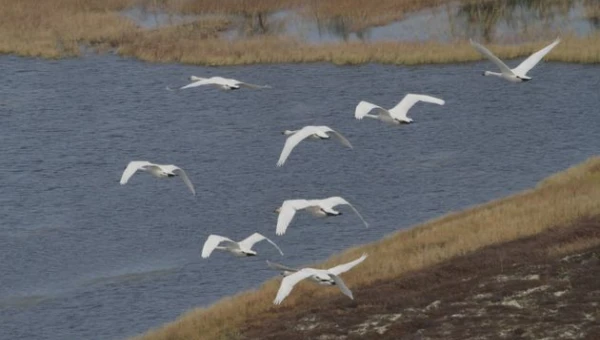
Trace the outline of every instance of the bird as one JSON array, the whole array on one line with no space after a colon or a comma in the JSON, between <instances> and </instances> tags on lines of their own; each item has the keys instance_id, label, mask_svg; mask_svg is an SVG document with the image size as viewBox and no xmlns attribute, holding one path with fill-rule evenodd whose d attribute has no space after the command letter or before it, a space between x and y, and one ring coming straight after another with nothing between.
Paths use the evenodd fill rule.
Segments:
<instances>
[{"instance_id":1,"label":"bird","mask_svg":"<svg viewBox=\"0 0 600 340\"><path fill-rule=\"evenodd\" d=\"M177 176L181 177L184 182L193 194L196 195L195 188L184 170L174 165L170 164L168 165L151 163L147 161L130 161L124 171L120 180L120 185L125 185L133 175L135 173L139 170L146 172L157 178L169 178Z\"/></svg>"},{"instance_id":2,"label":"bird","mask_svg":"<svg viewBox=\"0 0 600 340\"><path fill-rule=\"evenodd\" d=\"M340 133L327 126L306 126L298 130L287 130L282 133L288 136L277 163L277 167L283 166L291 151L303 140L310 137L312 139L330 139L330 133L334 136L344 145L351 149L353 148L349 141Z\"/></svg>"},{"instance_id":3,"label":"bird","mask_svg":"<svg viewBox=\"0 0 600 340\"><path fill-rule=\"evenodd\" d=\"M203 246L201 257L204 258L208 258L215 249L228 251L233 254L240 257L247 256L256 256L257 252L251 249L255 244L263 240L266 240L274 246L279 251L282 256L284 255L282 251L273 241L259 233L254 233L242 241L236 242L226 237L213 234L209 235Z\"/></svg>"},{"instance_id":4,"label":"bird","mask_svg":"<svg viewBox=\"0 0 600 340\"><path fill-rule=\"evenodd\" d=\"M273 302L274 304L279 305L290 293L295 285L302 280L306 278L310 278L322 285L337 285L344 295L348 296L350 299L354 299L353 295L339 275L349 270L363 261L367 258L367 254L363 254L361 257L353 261L327 269L302 268L284 277L281 282L280 287Z\"/></svg>"},{"instance_id":5,"label":"bird","mask_svg":"<svg viewBox=\"0 0 600 340\"><path fill-rule=\"evenodd\" d=\"M415 94L408 93L397 105L388 110L367 101L360 101L355 110L355 117L357 120L361 120L365 117L376 119L378 119L386 123L393 124L409 124L413 122L413 119L407 116L408 111L418 102L421 101L440 105L444 105L445 101L441 99L427 95Z\"/></svg>"},{"instance_id":6,"label":"bird","mask_svg":"<svg viewBox=\"0 0 600 340\"><path fill-rule=\"evenodd\" d=\"M485 47L471 39L470 40L471 45L481 54L487 58L499 67L501 71L501 73L487 71L483 72L483 76L496 76L512 82L522 82L532 80L532 78L526 75L534 66L560 42L560 38L557 38L555 41L542 49L534 53L522 62L515 68L511 69L503 62Z\"/></svg>"},{"instance_id":7,"label":"bird","mask_svg":"<svg viewBox=\"0 0 600 340\"><path fill-rule=\"evenodd\" d=\"M215 86L223 90L236 90L242 87L253 89L272 88L268 85L260 85L252 84L229 78L225 78L218 76L207 78L198 77L193 75L188 78L193 82L177 89L180 90L206 85L210 85ZM172 90L169 86L167 89Z\"/></svg>"},{"instance_id":8,"label":"bird","mask_svg":"<svg viewBox=\"0 0 600 340\"><path fill-rule=\"evenodd\" d=\"M301 270L300 268L296 268L290 267L277 263L266 260L267 265L272 269L276 270L280 270L281 272L280 274L285 277L290 275ZM325 281L319 280L318 276L310 275L309 279L319 284L324 285L331 285L331 281Z\"/></svg>"},{"instance_id":9,"label":"bird","mask_svg":"<svg viewBox=\"0 0 600 340\"><path fill-rule=\"evenodd\" d=\"M367 228L369 226L362 216L353 205L343 198L338 196L335 196L323 199L317 199L309 200L299 199L285 200L280 207L275 210L274 212L279 214L276 229L276 235L284 235L297 210L307 210L312 214L317 217L337 216L342 214L341 212L334 209L333 208L338 205L349 205L351 208L358 216Z\"/></svg>"}]
</instances>

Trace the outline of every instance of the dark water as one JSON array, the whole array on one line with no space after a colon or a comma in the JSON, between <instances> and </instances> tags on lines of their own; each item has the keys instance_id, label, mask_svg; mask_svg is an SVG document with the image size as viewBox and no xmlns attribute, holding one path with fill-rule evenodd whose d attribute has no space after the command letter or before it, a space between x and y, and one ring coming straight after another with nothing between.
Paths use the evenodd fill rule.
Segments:
<instances>
[{"instance_id":1,"label":"dark water","mask_svg":"<svg viewBox=\"0 0 600 340\"><path fill-rule=\"evenodd\" d=\"M292 265L319 261L349 246L373 241L395 231L436 216L528 188L544 177L598 153L600 125L599 103L600 67L544 62L532 71L533 81L517 84L480 76L482 70L495 68L488 62L441 66L402 67L375 65L344 67L329 65L276 65L216 68L152 64L106 56L91 56L74 60L49 61L0 56L0 151L0 221L0 339L121 339L170 321L188 309L209 304L226 295L254 287L275 275L263 263L268 258ZM320 220L301 213L283 238L274 235L276 216L272 211L286 198L320 198L340 194L355 204L372 226L366 230L348 208L341 217ZM446 106L420 104L413 109L414 125L394 128L372 120L356 121L353 117L354 107L362 98L390 108L408 91L436 95L446 100ZM283 258L267 243L257 245L258 257L240 259L218 252L206 261L199 257L202 244L210 232L241 239L256 231L272 237L287 254ZM283 169L274 167L285 140L280 131L316 124L328 125L344 133L356 148L351 151L332 141L302 143L294 150ZM145 174L135 175L125 187L117 183L127 162L134 159L176 164L187 170L199 193L195 199L179 179L157 180ZM270 90L225 92L208 88L169 93L165 85L182 85L190 74L200 76L221 75L273 86Z\"/></svg>"}]
</instances>

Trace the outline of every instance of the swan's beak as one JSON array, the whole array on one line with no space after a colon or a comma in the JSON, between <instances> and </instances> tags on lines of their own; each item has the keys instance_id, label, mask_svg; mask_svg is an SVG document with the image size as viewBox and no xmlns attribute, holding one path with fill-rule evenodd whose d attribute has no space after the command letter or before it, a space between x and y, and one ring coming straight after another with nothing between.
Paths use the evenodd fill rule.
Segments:
<instances>
[{"instance_id":1,"label":"swan's beak","mask_svg":"<svg viewBox=\"0 0 600 340\"><path fill-rule=\"evenodd\" d=\"M483 71L481 75L483 76L487 75L485 73L485 70L484 73Z\"/></svg>"}]
</instances>

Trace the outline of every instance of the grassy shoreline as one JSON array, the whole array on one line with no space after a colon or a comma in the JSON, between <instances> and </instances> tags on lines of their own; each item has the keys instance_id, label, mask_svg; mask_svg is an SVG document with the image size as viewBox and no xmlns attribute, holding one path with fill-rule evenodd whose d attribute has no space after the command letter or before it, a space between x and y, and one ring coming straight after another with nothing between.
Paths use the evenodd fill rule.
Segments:
<instances>
[{"instance_id":1,"label":"grassy shoreline","mask_svg":"<svg viewBox=\"0 0 600 340\"><path fill-rule=\"evenodd\" d=\"M354 0L307 1L296 0L221 1L217 7L214 1L202 0L178 0L169 2L154 0L0 0L0 53L45 58L58 58L79 56L81 46L91 47L100 52L111 50L121 55L151 62L179 63L216 66L279 63L301 63L328 62L347 65L369 63L408 65L468 62L482 59L465 40L444 43L436 40L420 42L398 42L386 41L364 42L309 43L287 35L265 34L230 40L222 37L221 33L231 28L233 15L246 19L252 27L245 30L259 29L266 24L263 17L278 10L293 9L306 16L320 20L340 21L353 32L360 28L382 25L404 17L411 12L451 3L451 0L424 0L382 1L372 8L366 8L366 2ZM600 32L585 37L563 36L563 42L548 55L546 60L579 63L600 63ZM143 29L121 12L131 8L144 8L151 12L200 15L211 15L190 23L163 26L153 29ZM550 39L542 39L533 43L514 45L489 45L500 58L508 59L526 56L548 43ZM594 16L600 13L599 5L590 5L587 15ZM474 19L495 23L499 18L487 15Z\"/></svg>"},{"instance_id":2,"label":"grassy shoreline","mask_svg":"<svg viewBox=\"0 0 600 340\"><path fill-rule=\"evenodd\" d=\"M485 247L539 234L558 226L567 226L589 217L600 215L600 157L593 157L584 163L552 176L542 181L534 188L514 195L441 217L410 229L397 232L373 243L353 248L332 257L317 267L328 267L355 258L364 252L370 255L364 263L344 275L344 280L353 289L400 278L408 273L421 270L463 255L469 254ZM224 299L207 308L192 310L173 322L135 338L139 340L188 339L219 339L225 336L239 336L242 329L254 324L268 322L277 317L278 311L291 309L310 310L311 302L337 298L338 291L322 289L309 284L296 287L294 293L288 297L282 306L273 306L272 301L278 288L279 280L273 279L263 284L259 289L242 293ZM581 244L569 245L569 249L588 246L585 239ZM553 251L558 253L562 251L558 245ZM346 308L332 304L330 308Z\"/></svg>"}]
</instances>

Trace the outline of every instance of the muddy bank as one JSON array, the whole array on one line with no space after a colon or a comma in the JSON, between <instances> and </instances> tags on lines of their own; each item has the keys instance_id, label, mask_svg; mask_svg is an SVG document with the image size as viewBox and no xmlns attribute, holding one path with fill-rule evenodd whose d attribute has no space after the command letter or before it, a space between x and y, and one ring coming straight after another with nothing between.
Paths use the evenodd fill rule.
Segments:
<instances>
[{"instance_id":1,"label":"muddy bank","mask_svg":"<svg viewBox=\"0 0 600 340\"><path fill-rule=\"evenodd\" d=\"M539 235L488 247L427 269L409 273L400 277L353 289L355 302L340 295L325 299L319 304L277 310L277 322L264 322L260 319L248 320L239 334L241 339L422 339L600 339L600 283L600 216L584 219L571 226L559 226Z\"/></svg>"}]
</instances>

